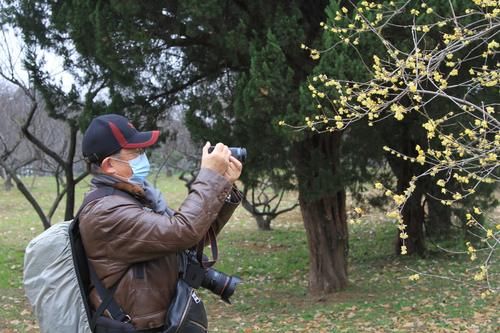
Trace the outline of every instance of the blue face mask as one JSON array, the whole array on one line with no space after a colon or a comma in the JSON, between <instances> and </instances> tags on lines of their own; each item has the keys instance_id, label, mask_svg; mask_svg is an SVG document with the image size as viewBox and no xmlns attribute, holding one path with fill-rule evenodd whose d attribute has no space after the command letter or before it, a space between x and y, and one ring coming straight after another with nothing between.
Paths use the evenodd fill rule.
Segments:
<instances>
[{"instance_id":1,"label":"blue face mask","mask_svg":"<svg viewBox=\"0 0 500 333\"><path fill-rule=\"evenodd\" d=\"M149 174L150 170L150 164L147 157L145 153L144 153L133 159L128 161L133 173L131 180L134 181L142 183Z\"/></svg>"}]
</instances>

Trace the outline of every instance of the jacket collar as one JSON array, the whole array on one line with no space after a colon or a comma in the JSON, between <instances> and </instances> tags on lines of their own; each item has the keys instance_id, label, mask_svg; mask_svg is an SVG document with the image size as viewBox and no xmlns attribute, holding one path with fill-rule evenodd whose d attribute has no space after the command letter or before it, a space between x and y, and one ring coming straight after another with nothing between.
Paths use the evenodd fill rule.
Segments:
<instances>
[{"instance_id":1,"label":"jacket collar","mask_svg":"<svg viewBox=\"0 0 500 333\"><path fill-rule=\"evenodd\" d=\"M116 189L126 192L141 200L145 199L145 192L141 185L122 182L117 182L117 183L110 185Z\"/></svg>"}]
</instances>

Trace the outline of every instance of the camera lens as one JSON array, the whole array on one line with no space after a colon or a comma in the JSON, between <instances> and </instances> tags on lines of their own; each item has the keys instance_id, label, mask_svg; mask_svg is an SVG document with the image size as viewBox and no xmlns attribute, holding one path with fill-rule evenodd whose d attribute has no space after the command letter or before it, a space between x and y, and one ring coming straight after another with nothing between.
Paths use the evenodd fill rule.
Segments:
<instances>
[{"instance_id":1,"label":"camera lens","mask_svg":"<svg viewBox=\"0 0 500 333\"><path fill-rule=\"evenodd\" d=\"M246 148L235 147L231 147L228 149L230 149L232 156L233 156L241 162L244 163L246 159L247 153Z\"/></svg>"},{"instance_id":2,"label":"camera lens","mask_svg":"<svg viewBox=\"0 0 500 333\"><path fill-rule=\"evenodd\" d=\"M222 300L223 300L229 304L231 304L229 299L233 294L235 290L237 285L241 282L241 278L234 276L228 276L225 274L214 269L207 269L204 280L202 281L201 285L205 288L220 296Z\"/></svg>"},{"instance_id":3,"label":"camera lens","mask_svg":"<svg viewBox=\"0 0 500 333\"><path fill-rule=\"evenodd\" d=\"M245 163L247 155L247 151L246 148L238 147L229 147L230 152L231 150L231 155L237 159L242 163ZM215 147L214 146L210 146L212 147L209 147L208 152L211 153Z\"/></svg>"}]
</instances>

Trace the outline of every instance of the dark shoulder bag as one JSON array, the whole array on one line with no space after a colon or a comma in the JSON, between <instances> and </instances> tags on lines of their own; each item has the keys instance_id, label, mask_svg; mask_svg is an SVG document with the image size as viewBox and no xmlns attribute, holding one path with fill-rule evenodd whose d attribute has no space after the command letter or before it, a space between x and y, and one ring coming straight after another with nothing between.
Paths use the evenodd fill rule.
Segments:
<instances>
[{"instance_id":1,"label":"dark shoulder bag","mask_svg":"<svg viewBox=\"0 0 500 333\"><path fill-rule=\"evenodd\" d=\"M166 316L164 333L203 333L208 332L208 321L205 309L202 300L195 294L195 289L186 282L182 277L186 272L188 261L186 253L183 252L179 254L179 269L180 277L177 282L175 295L171 302Z\"/></svg>"}]
</instances>

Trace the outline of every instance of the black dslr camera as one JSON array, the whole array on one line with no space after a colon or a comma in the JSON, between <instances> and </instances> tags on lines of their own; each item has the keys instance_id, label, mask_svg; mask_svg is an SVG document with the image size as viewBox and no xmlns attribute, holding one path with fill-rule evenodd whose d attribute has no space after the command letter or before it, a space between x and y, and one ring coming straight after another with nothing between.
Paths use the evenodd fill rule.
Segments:
<instances>
[{"instance_id":1,"label":"black dslr camera","mask_svg":"<svg viewBox=\"0 0 500 333\"><path fill-rule=\"evenodd\" d=\"M231 155L237 159L242 163L246 162L247 152L246 148L240 147L229 147L230 151L231 151ZM214 147L215 146L211 146L208 151L209 153L213 151Z\"/></svg>"},{"instance_id":2,"label":"black dslr camera","mask_svg":"<svg viewBox=\"0 0 500 333\"><path fill-rule=\"evenodd\" d=\"M229 276L210 267L206 268L203 265L198 259L195 251L189 251L187 254L187 268L183 278L191 287L196 288L203 287L220 296L222 300L231 305L229 298L233 295L237 285L242 281L238 276Z\"/></svg>"}]
</instances>

